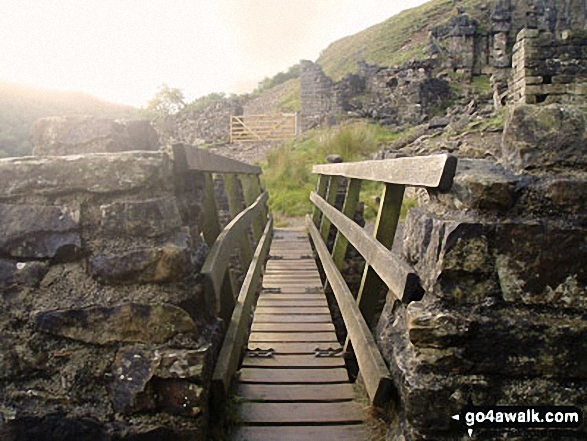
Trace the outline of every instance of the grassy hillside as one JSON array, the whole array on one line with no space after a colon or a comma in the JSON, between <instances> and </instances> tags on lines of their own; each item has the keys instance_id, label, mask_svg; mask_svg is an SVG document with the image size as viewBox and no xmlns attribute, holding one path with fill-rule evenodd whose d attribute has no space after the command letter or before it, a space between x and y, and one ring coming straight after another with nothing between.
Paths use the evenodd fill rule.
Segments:
<instances>
[{"instance_id":1,"label":"grassy hillside","mask_svg":"<svg viewBox=\"0 0 587 441\"><path fill-rule=\"evenodd\" d=\"M393 66L414 58L423 58L428 39L428 33L430 29L444 23L457 13L456 6L465 8L465 12L482 23L486 20L480 5L493 2L484 0L462 0L455 4L454 0L432 0L424 5L404 11L383 22L366 29L358 33L336 41L328 46L316 61L322 66L325 73L337 81L347 73L356 71L356 61L361 60L383 66Z\"/></svg>"},{"instance_id":2,"label":"grassy hillside","mask_svg":"<svg viewBox=\"0 0 587 441\"><path fill-rule=\"evenodd\" d=\"M32 145L29 140L30 131L35 121L40 118L48 116L60 116L80 114L119 118L128 118L137 117L137 109L132 107L104 102L90 95L77 92L64 92L50 90L0 81L0 157L29 155L32 150Z\"/></svg>"}]
</instances>

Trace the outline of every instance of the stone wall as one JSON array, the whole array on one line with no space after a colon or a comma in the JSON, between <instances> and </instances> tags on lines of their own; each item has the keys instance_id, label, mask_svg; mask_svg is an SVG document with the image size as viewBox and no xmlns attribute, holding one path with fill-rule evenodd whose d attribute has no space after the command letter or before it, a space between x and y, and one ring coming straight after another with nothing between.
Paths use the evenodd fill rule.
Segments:
<instances>
[{"instance_id":1,"label":"stone wall","mask_svg":"<svg viewBox=\"0 0 587 441\"><path fill-rule=\"evenodd\" d=\"M302 132L322 124L334 124L343 111L342 104L335 88L334 82L324 74L320 66L310 61L301 60L300 87L301 123Z\"/></svg>"},{"instance_id":2,"label":"stone wall","mask_svg":"<svg viewBox=\"0 0 587 441\"><path fill-rule=\"evenodd\" d=\"M83 124L55 120L40 122L36 150L45 156L0 159L0 330L0 438L7 441L46 440L204 440L207 412L207 399L212 357L212 343L218 330L212 314L213 306L206 303L197 274L208 252L201 238L203 178L197 173L176 175L169 155L159 151L118 151L114 153L95 153L88 147L98 128L78 137L84 155L54 156L65 152L63 144L44 141L64 138L55 132L81 133ZM109 126L103 120L98 127Z\"/></svg>"},{"instance_id":3,"label":"stone wall","mask_svg":"<svg viewBox=\"0 0 587 441\"><path fill-rule=\"evenodd\" d=\"M584 319L587 311L587 208L587 162L584 155L586 122L582 109L566 106L523 106L509 107L499 161L460 159L453 189L447 194L431 194L431 202L409 212L405 227L402 255L419 273L426 291L423 300L406 305L388 298L377 329L378 343L390 367L397 389L396 412L400 424L389 429L388 440L466 439L465 428L450 418L469 403L478 405L575 405L587 412L587 324ZM475 430L476 439L584 439L587 433L584 425L578 432L503 431Z\"/></svg>"},{"instance_id":4,"label":"stone wall","mask_svg":"<svg viewBox=\"0 0 587 441\"><path fill-rule=\"evenodd\" d=\"M214 144L224 144L230 141L230 116L235 115L243 115L243 109L242 104L238 98L226 98L212 103L200 109L187 108L156 123L156 127L163 145L168 148L177 143L183 143L189 145Z\"/></svg>"},{"instance_id":5,"label":"stone wall","mask_svg":"<svg viewBox=\"0 0 587 441\"><path fill-rule=\"evenodd\" d=\"M324 74L320 66L306 60L302 63L301 84L301 114L303 131L324 124L333 124L342 118L349 115L372 119L388 125L417 124L429 119L438 110L444 108L451 94L449 86L445 80L434 77L433 70L434 63L430 61L411 62L399 67L384 68L380 66L359 62L356 74L348 74L338 82L334 82Z\"/></svg>"},{"instance_id":6,"label":"stone wall","mask_svg":"<svg viewBox=\"0 0 587 441\"><path fill-rule=\"evenodd\" d=\"M516 103L534 104L539 103L584 103L587 95L587 35L583 33L568 31L563 32L560 38L556 38L551 32L541 32L537 29L523 29L518 35L513 54L513 76L509 90L511 102Z\"/></svg>"}]
</instances>

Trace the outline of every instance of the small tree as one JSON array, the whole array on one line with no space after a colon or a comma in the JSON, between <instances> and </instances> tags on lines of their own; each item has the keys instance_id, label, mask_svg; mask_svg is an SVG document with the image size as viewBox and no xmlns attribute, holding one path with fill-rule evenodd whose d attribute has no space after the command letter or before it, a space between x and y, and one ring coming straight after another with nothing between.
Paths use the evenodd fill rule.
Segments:
<instances>
[{"instance_id":1,"label":"small tree","mask_svg":"<svg viewBox=\"0 0 587 441\"><path fill-rule=\"evenodd\" d=\"M150 119L163 119L166 117L177 113L185 107L184 95L181 89L168 87L168 85L164 83L160 87L158 91L155 95L149 102L145 112Z\"/></svg>"}]
</instances>

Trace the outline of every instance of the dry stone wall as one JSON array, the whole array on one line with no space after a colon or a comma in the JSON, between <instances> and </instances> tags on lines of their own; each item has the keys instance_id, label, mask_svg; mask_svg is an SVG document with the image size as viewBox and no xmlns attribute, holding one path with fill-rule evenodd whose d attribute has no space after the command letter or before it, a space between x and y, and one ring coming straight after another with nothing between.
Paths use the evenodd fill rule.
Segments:
<instances>
[{"instance_id":1,"label":"dry stone wall","mask_svg":"<svg viewBox=\"0 0 587 441\"><path fill-rule=\"evenodd\" d=\"M170 148L173 144L180 143L190 145L213 144L227 144L230 139L230 116L235 115L243 115L242 104L238 98L225 98L212 103L201 109L195 109L187 108L156 123L156 128L158 132L163 146Z\"/></svg>"},{"instance_id":2,"label":"dry stone wall","mask_svg":"<svg viewBox=\"0 0 587 441\"><path fill-rule=\"evenodd\" d=\"M0 159L0 317L0 438L7 441L46 440L195 440L204 438L207 415L208 386L213 355L212 346L217 330L211 305L206 304L197 274L208 252L201 238L203 179L198 173L177 175L170 157L162 151L137 151L133 145L126 146L134 151L120 151L120 143L115 146L116 153L93 153L92 148L101 152L104 144L96 138L119 140L116 123L103 121L88 131L88 121L52 120L38 123L40 132L35 150L44 156ZM71 155L77 141L85 154ZM53 142L64 138L59 133L69 133L68 142Z\"/></svg>"},{"instance_id":3,"label":"dry stone wall","mask_svg":"<svg viewBox=\"0 0 587 441\"><path fill-rule=\"evenodd\" d=\"M510 102L527 104L548 103L584 103L587 95L587 35L578 32L566 31L558 39L550 32L541 32L537 29L524 29L518 34L513 55L513 78L510 85Z\"/></svg>"}]
</instances>

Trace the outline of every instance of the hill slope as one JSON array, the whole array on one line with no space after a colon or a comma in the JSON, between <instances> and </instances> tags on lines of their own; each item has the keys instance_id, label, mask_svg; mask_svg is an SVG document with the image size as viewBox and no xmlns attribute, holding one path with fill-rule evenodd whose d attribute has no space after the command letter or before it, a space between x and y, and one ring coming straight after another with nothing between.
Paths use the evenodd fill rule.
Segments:
<instances>
[{"instance_id":1,"label":"hill slope","mask_svg":"<svg viewBox=\"0 0 587 441\"><path fill-rule=\"evenodd\" d=\"M32 147L29 137L32 126L37 119L48 116L60 116L80 114L118 118L130 118L137 117L137 109L128 106L104 102L90 95L78 92L64 92L0 81L0 157L26 155L31 153Z\"/></svg>"},{"instance_id":2,"label":"hill slope","mask_svg":"<svg viewBox=\"0 0 587 441\"><path fill-rule=\"evenodd\" d=\"M431 0L423 5L402 12L390 18L383 22L368 28L356 34L338 40L329 45L322 53L316 62L322 66L326 75L337 81L347 73L355 71L357 61L363 60L369 63L385 66L397 65L414 58L424 58L424 50L428 41L428 33L431 29L448 21L456 12L457 6L465 9L468 15L482 23L487 22L487 8L481 8L482 4L494 3L486 0L462 0L455 4L455 0Z\"/></svg>"}]
</instances>

